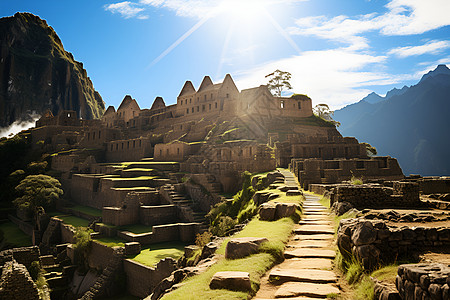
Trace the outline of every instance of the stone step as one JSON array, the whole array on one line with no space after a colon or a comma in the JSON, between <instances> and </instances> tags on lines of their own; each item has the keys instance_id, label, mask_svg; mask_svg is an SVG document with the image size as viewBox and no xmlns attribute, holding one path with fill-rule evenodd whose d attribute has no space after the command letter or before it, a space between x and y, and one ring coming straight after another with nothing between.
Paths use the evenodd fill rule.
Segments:
<instances>
[{"instance_id":1,"label":"stone step","mask_svg":"<svg viewBox=\"0 0 450 300\"><path fill-rule=\"evenodd\" d=\"M334 250L323 249L305 248L295 248L297 249L290 250L286 250L284 254L285 258L291 258L295 257L300 258L327 258L334 259L336 254Z\"/></svg>"},{"instance_id":2,"label":"stone step","mask_svg":"<svg viewBox=\"0 0 450 300\"><path fill-rule=\"evenodd\" d=\"M305 221L303 220L299 222L299 225L330 225L331 227L332 223L331 221L321 220Z\"/></svg>"},{"instance_id":3,"label":"stone step","mask_svg":"<svg viewBox=\"0 0 450 300\"><path fill-rule=\"evenodd\" d=\"M294 232L296 234L310 235L317 234L334 234L334 229L332 226L328 225L301 225L300 228L295 229Z\"/></svg>"},{"instance_id":4,"label":"stone step","mask_svg":"<svg viewBox=\"0 0 450 300\"><path fill-rule=\"evenodd\" d=\"M292 259L287 259L280 264L278 268L297 269L312 269L331 270L332 268L332 264L333 260L328 258L310 258L306 259L300 258L290 258Z\"/></svg>"},{"instance_id":5,"label":"stone step","mask_svg":"<svg viewBox=\"0 0 450 300\"><path fill-rule=\"evenodd\" d=\"M334 272L329 270L307 269L283 269L275 268L270 272L269 277L270 282L282 282L293 281L298 282L321 283L335 283L338 279Z\"/></svg>"},{"instance_id":6,"label":"stone step","mask_svg":"<svg viewBox=\"0 0 450 300\"><path fill-rule=\"evenodd\" d=\"M329 216L329 215L328 211L310 211L308 212L304 212L304 215L316 215Z\"/></svg>"},{"instance_id":7,"label":"stone step","mask_svg":"<svg viewBox=\"0 0 450 300\"><path fill-rule=\"evenodd\" d=\"M317 298L326 298L330 294L340 294L340 290L336 287L330 284L302 283L304 282L289 282L282 284L280 288L275 292L275 298L282 298L303 296Z\"/></svg>"},{"instance_id":8,"label":"stone step","mask_svg":"<svg viewBox=\"0 0 450 300\"><path fill-rule=\"evenodd\" d=\"M319 298L303 297L289 297L287 298L281 298L284 300L313 300L324 299L328 299L326 298ZM266 298L252 298L252 300L272 300L274 299Z\"/></svg>"},{"instance_id":9,"label":"stone step","mask_svg":"<svg viewBox=\"0 0 450 300\"><path fill-rule=\"evenodd\" d=\"M334 239L334 235L328 234L313 234L309 235L295 235L293 238L293 240L332 240Z\"/></svg>"},{"instance_id":10,"label":"stone step","mask_svg":"<svg viewBox=\"0 0 450 300\"><path fill-rule=\"evenodd\" d=\"M302 240L298 241L291 241L287 247L294 248L330 248L332 245L331 240Z\"/></svg>"}]
</instances>

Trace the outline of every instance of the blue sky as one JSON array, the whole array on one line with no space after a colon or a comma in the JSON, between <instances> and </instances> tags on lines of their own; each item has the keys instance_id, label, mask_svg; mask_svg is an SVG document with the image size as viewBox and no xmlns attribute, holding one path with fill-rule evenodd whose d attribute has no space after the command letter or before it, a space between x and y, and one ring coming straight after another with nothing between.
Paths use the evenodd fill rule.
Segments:
<instances>
[{"instance_id":1,"label":"blue sky","mask_svg":"<svg viewBox=\"0 0 450 300\"><path fill-rule=\"evenodd\" d=\"M292 92L308 94L313 100L313 104L326 103L335 109L357 101L373 91L383 95L392 88L415 84L423 74L441 64L450 64L450 0L361 0L357 1L315 0L139 0L120 1L88 0L69 1L0 0L0 16L9 16L18 11L36 14L47 21L59 35L67 51L72 52L76 60L81 61L107 105L118 106L125 95L129 94L136 99L142 108L149 108L156 96L162 96L167 104L173 104L185 81L190 79L197 88L205 75L210 75L214 82L221 82L227 73L231 74L240 90L268 83L264 76L277 69L292 72Z\"/></svg>"}]
</instances>

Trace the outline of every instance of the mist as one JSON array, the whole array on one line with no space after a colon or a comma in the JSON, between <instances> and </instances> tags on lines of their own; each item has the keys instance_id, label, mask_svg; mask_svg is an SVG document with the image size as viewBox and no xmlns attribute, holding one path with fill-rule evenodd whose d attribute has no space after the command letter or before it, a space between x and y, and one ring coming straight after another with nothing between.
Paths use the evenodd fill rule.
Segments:
<instances>
[{"instance_id":1,"label":"mist","mask_svg":"<svg viewBox=\"0 0 450 300\"><path fill-rule=\"evenodd\" d=\"M35 122L40 118L40 115L34 113L29 115L29 119L28 117L27 120L17 120L7 127L0 127L0 138L5 137L11 137L15 135L23 130L26 130L35 126Z\"/></svg>"}]
</instances>

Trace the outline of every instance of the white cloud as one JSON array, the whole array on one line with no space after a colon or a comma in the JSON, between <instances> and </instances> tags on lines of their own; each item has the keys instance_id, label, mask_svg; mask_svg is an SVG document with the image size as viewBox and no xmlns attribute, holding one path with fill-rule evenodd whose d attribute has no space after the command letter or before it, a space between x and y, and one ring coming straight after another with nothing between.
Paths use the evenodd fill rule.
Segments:
<instances>
[{"instance_id":1,"label":"white cloud","mask_svg":"<svg viewBox=\"0 0 450 300\"><path fill-rule=\"evenodd\" d=\"M296 35L314 36L347 44L354 50L368 48L368 40L361 34L372 31L379 31L381 34L390 36L419 34L446 26L450 24L450 19L447 12L450 11L450 1L446 0L391 0L385 7L389 10L383 14L370 14L358 16L352 18L342 15L330 19L324 16L318 16L302 18L296 21L296 26L289 29L290 33Z\"/></svg>"},{"instance_id":2,"label":"white cloud","mask_svg":"<svg viewBox=\"0 0 450 300\"><path fill-rule=\"evenodd\" d=\"M0 127L0 137L11 137L24 130L26 130L35 126L35 123L40 117L41 116L34 113L28 116L30 117L26 120L17 120L7 127Z\"/></svg>"},{"instance_id":3,"label":"white cloud","mask_svg":"<svg viewBox=\"0 0 450 300\"><path fill-rule=\"evenodd\" d=\"M146 15L139 14L149 7L162 8L175 12L176 15L186 17L192 17L202 19L206 17L210 17L216 13L218 9L225 5L228 6L234 3L241 5L244 2L251 2L255 5L262 5L266 6L270 5L289 4L298 2L309 1L307 0L141 0L134 2L126 1L114 4L109 4L105 6L105 9L115 13L119 13L125 18L129 18L136 17L141 19L148 18Z\"/></svg>"},{"instance_id":4,"label":"white cloud","mask_svg":"<svg viewBox=\"0 0 450 300\"><path fill-rule=\"evenodd\" d=\"M371 92L366 86L395 84L403 80L402 76L393 76L380 71L387 58L384 56L376 56L352 52L347 49L332 49L334 50L314 51L303 52L301 55L294 56L280 60L271 62L257 68L236 73L235 77L238 88L244 89L256 86L266 83L264 76L278 69L289 71L292 75L291 83L293 87L293 92L298 93L303 93L309 95L313 101L313 105L320 103L327 103L334 109L341 107L359 100ZM366 71L372 69L374 71Z\"/></svg>"},{"instance_id":5,"label":"white cloud","mask_svg":"<svg viewBox=\"0 0 450 300\"><path fill-rule=\"evenodd\" d=\"M403 58L411 56L416 56L426 54L438 54L444 50L450 47L450 41L441 41L433 40L423 45L417 46L409 46L394 48L387 53L390 55L394 55L398 57Z\"/></svg>"},{"instance_id":6,"label":"white cloud","mask_svg":"<svg viewBox=\"0 0 450 300\"><path fill-rule=\"evenodd\" d=\"M105 10L109 11L113 13L117 13L119 14L126 19L136 17L139 19L146 19L149 17L140 13L144 11L144 8L138 7L136 4L129 1L125 1L123 2L116 3L112 4L109 4L104 6Z\"/></svg>"}]
</instances>

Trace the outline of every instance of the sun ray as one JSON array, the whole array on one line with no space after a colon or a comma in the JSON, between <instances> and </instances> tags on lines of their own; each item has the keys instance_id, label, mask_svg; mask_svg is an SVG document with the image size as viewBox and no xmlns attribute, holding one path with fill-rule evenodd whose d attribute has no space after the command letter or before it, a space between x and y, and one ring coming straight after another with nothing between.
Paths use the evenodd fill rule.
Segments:
<instances>
[{"instance_id":1,"label":"sun ray","mask_svg":"<svg viewBox=\"0 0 450 300\"><path fill-rule=\"evenodd\" d=\"M150 68L157 63L167 55L173 50L181 43L193 33L202 26L205 22L211 18L212 17L208 16L203 18L192 27L184 34L165 50L156 58L148 65L147 69Z\"/></svg>"},{"instance_id":2,"label":"sun ray","mask_svg":"<svg viewBox=\"0 0 450 300\"><path fill-rule=\"evenodd\" d=\"M224 44L222 50L220 59L217 70L215 78L219 78L219 77L221 73L223 64L224 64L225 58L225 54L228 50L230 41L234 30L235 22L230 22L230 24L226 35Z\"/></svg>"},{"instance_id":3,"label":"sun ray","mask_svg":"<svg viewBox=\"0 0 450 300\"><path fill-rule=\"evenodd\" d=\"M268 9L263 8L264 13L265 13L269 20L272 24L277 30L286 40L297 52L298 54L302 53L300 49L294 41L289 35L280 25L272 16L267 10Z\"/></svg>"}]
</instances>

